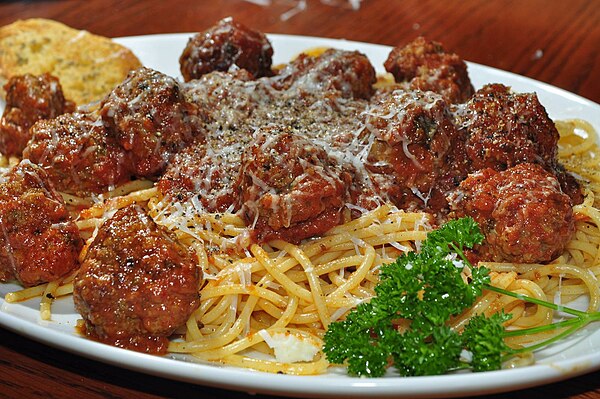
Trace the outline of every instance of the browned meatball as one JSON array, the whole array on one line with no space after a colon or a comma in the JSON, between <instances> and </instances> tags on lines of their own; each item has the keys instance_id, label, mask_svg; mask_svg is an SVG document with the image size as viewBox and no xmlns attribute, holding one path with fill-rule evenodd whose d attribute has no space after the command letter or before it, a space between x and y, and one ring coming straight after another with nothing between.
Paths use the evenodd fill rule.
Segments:
<instances>
[{"instance_id":1,"label":"browned meatball","mask_svg":"<svg viewBox=\"0 0 600 399\"><path fill-rule=\"evenodd\" d=\"M143 209L136 205L131 205L118 211L100 227L98 234L90 246L82 265L75 278L73 296L76 309L84 317L87 334L109 344L149 353L165 353L170 335L180 326L184 324L199 304L200 270L189 251L164 230L156 225Z\"/></svg>"},{"instance_id":2,"label":"browned meatball","mask_svg":"<svg viewBox=\"0 0 600 399\"><path fill-rule=\"evenodd\" d=\"M490 169L484 169L469 176L452 195L451 202L457 217L472 216L479 225L485 236L485 243L475 251L475 260L504 261L522 263L548 262L561 254L575 230L571 199L561 191L560 184L554 176L536 164L523 163L501 172Z\"/></svg>"},{"instance_id":3,"label":"browned meatball","mask_svg":"<svg viewBox=\"0 0 600 399\"><path fill-rule=\"evenodd\" d=\"M0 123L0 152L8 156L21 156L22 152L30 138L29 128L38 120L54 118L61 114L74 111L75 107L74 103L65 99L58 78L46 73L38 76L28 74L11 77L4 87L6 91L6 105Z\"/></svg>"},{"instance_id":4,"label":"browned meatball","mask_svg":"<svg viewBox=\"0 0 600 399\"><path fill-rule=\"evenodd\" d=\"M273 49L268 39L263 33L250 29L242 24L235 21L230 17L221 20L214 26L203 32L198 33L189 40L180 58L180 68L185 81L196 79L205 74L214 71L228 71L234 66L247 70L256 78L272 75L271 68Z\"/></svg>"},{"instance_id":5,"label":"browned meatball","mask_svg":"<svg viewBox=\"0 0 600 399\"><path fill-rule=\"evenodd\" d=\"M235 143L229 146L224 145L222 149L210 150L201 142L188 147L177 155L161 177L157 184L159 191L172 200L183 202L190 200L193 196L197 197L205 212L214 212L235 211L236 197L234 183L240 167L240 155L243 150L243 145Z\"/></svg>"},{"instance_id":6,"label":"browned meatball","mask_svg":"<svg viewBox=\"0 0 600 399\"><path fill-rule=\"evenodd\" d=\"M497 170L502 170L523 162L537 163L547 167L555 165L557 157L557 146L559 135L552 121L534 93L517 94L512 92L509 87L499 84L491 84L479 89L466 106L466 111L459 115L458 122L461 126L466 127L468 134L466 149L474 171L485 168L491 168Z\"/></svg>"},{"instance_id":7,"label":"browned meatball","mask_svg":"<svg viewBox=\"0 0 600 399\"><path fill-rule=\"evenodd\" d=\"M196 104L203 119L210 123L219 130L236 130L245 127L253 112L262 104L268 103L271 99L264 85L259 81L252 80L241 70L235 74L220 72L215 72L207 74L192 82L182 85L184 96L190 102ZM207 129L214 133L215 129Z\"/></svg>"},{"instance_id":8,"label":"browned meatball","mask_svg":"<svg viewBox=\"0 0 600 399\"><path fill-rule=\"evenodd\" d=\"M291 62L276 76L270 79L272 86L279 90L295 89L301 92L318 93L346 98L367 99L371 97L374 91L373 85L376 81L375 70L366 56L356 51L346 51L334 49L329 49L317 57L301 54Z\"/></svg>"},{"instance_id":9,"label":"browned meatball","mask_svg":"<svg viewBox=\"0 0 600 399\"><path fill-rule=\"evenodd\" d=\"M70 193L82 194L103 192L112 187L130 180L133 170L125 151L118 145L113 137L109 137L101 120L94 114L75 113L62 115L52 120L39 121L31 128L32 139L24 151L24 156L45 168L50 180L57 190Z\"/></svg>"},{"instance_id":10,"label":"browned meatball","mask_svg":"<svg viewBox=\"0 0 600 399\"><path fill-rule=\"evenodd\" d=\"M262 129L257 135L254 142L243 152L239 186L242 217L251 228L254 238L259 242L265 242L277 238L296 243L306 238L321 234L338 224L341 218L341 209L345 203L346 183L342 181L333 160L329 158L324 149L300 136L292 134L281 128L274 126Z\"/></svg>"},{"instance_id":11,"label":"browned meatball","mask_svg":"<svg viewBox=\"0 0 600 399\"><path fill-rule=\"evenodd\" d=\"M375 137L365 166L372 174L372 179L379 190L401 209L426 210L437 213L448 208L446 200L446 192L455 187L466 175L466 170L463 164L453 161L460 152L463 138L454 126L452 117L442 96L432 92L398 90L392 92L370 107L365 113L365 123L374 133Z\"/></svg>"},{"instance_id":12,"label":"browned meatball","mask_svg":"<svg viewBox=\"0 0 600 399\"><path fill-rule=\"evenodd\" d=\"M179 83L174 79L157 71L147 68L140 68L130 73L125 81L114 89L101 103L100 114L110 133L115 136L117 141L128 153L132 161L135 174L139 177L154 177L161 173L172 156L193 141L200 129L196 121L196 107L186 101L180 90Z\"/></svg>"},{"instance_id":13,"label":"browned meatball","mask_svg":"<svg viewBox=\"0 0 600 399\"><path fill-rule=\"evenodd\" d=\"M78 267L78 258L82 243L77 226L73 223L62 199L49 182L44 170L27 160L23 160L3 177L0 187L0 249L0 281L17 280L24 286L32 286L56 280Z\"/></svg>"},{"instance_id":14,"label":"browned meatball","mask_svg":"<svg viewBox=\"0 0 600 399\"><path fill-rule=\"evenodd\" d=\"M407 82L409 87L415 90L432 91L442 95L449 103L459 103L467 101L472 95L474 90L467 72L466 63L457 55L446 51L440 43L425 40L423 37L419 37L404 47L397 46L392 50L384 64L386 70L392 74L397 82Z\"/></svg>"}]
</instances>

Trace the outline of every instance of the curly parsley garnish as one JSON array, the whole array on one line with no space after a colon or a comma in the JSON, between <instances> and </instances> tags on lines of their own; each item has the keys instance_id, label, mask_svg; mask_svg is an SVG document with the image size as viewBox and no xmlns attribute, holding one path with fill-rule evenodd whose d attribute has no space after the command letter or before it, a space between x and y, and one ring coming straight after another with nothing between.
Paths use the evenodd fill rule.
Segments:
<instances>
[{"instance_id":1,"label":"curly parsley garnish","mask_svg":"<svg viewBox=\"0 0 600 399\"><path fill-rule=\"evenodd\" d=\"M600 313L587 313L561 306L559 310L574 315L574 319L545 326L515 331L506 331L503 325L511 316L501 312L488 317L481 315L472 318L461 334L448 326L449 320L471 306L485 289L513 296L517 294L490 285L489 270L483 267L473 268L464 255L464 249L482 242L484 238L474 220L469 217L449 222L429 234L418 253L413 252L402 255L394 263L381 267L380 281L370 302L360 304L342 321L331 323L325 335L323 351L331 363L346 365L349 375L376 377L382 376L390 366L394 366L398 373L404 376L435 375L461 368L470 368L474 371L487 371L500 369L503 361L520 352L535 350L567 335L595 320L600 320ZM504 343L504 336L530 334L557 328L566 328L558 336L527 348L511 349ZM558 310L558 305L520 295L520 299Z\"/></svg>"}]
</instances>

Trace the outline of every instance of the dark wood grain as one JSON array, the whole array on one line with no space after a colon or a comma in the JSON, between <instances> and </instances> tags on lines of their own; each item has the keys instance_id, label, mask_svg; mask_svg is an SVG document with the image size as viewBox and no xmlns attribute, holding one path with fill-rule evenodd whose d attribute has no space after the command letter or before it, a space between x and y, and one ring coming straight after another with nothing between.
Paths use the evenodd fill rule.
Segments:
<instances>
[{"instance_id":1,"label":"dark wood grain","mask_svg":"<svg viewBox=\"0 0 600 399\"><path fill-rule=\"evenodd\" d=\"M75 0L71 1L0 1L0 26L19 19L41 17L56 19L74 27L110 37L175 32L193 32L203 30L219 19L231 15L247 25L265 32L319 36L393 45L407 42L419 35L439 41L468 60L510 71L552 84L600 103L600 2L580 0L538 0L490 1L478 0L444 1L408 0L363 0L359 10L353 10L341 0L338 6L326 5L317 0L307 0L308 8L285 22L280 16L291 8L291 0L274 0L272 6L264 7L241 0L167 0L124 1ZM270 398L266 396L210 388L172 381L125 370L82 358L29 340L0 328L0 397L13 398L41 397L48 398L154 398L173 397L232 398ZM489 397L519 399L540 397L589 399L600 397L600 371L550 385Z\"/></svg>"},{"instance_id":2,"label":"dark wood grain","mask_svg":"<svg viewBox=\"0 0 600 399\"><path fill-rule=\"evenodd\" d=\"M205 29L218 19L231 15L250 26L266 32L320 36L394 45L407 42L419 34L438 41L468 60L510 71L540 80L581 95L600 103L600 45L600 5L599 1L571 0L486 1L482 0L444 1L410 0L364 0L357 12L339 0L340 6L326 5L317 0L307 0L308 8L285 22L279 17L291 7L292 0L273 0L270 8L239 0L203 0L191 2L179 0L114 1L87 0L83 1L17 1L0 3L0 26L20 18L39 17L53 18L75 27L110 37L172 32L193 32Z\"/></svg>"}]
</instances>

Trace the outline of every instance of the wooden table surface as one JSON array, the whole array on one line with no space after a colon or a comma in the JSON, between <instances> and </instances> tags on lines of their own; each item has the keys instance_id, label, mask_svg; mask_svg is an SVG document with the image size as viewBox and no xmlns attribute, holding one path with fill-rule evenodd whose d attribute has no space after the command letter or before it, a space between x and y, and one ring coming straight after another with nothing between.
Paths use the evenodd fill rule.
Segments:
<instances>
[{"instance_id":1,"label":"wooden table surface","mask_svg":"<svg viewBox=\"0 0 600 399\"><path fill-rule=\"evenodd\" d=\"M467 60L515 72L565 89L600 103L600 2L580 0L535 0L495 1L473 0L449 1L401 0L324 1L306 0L306 8L285 21L282 17L300 1L296 0L198 0L194 1L174 0L116 1L73 0L69 1L0 1L0 26L20 19L39 17L56 19L76 28L111 37L165 33L202 31L224 16L232 16L249 26L265 32L306 35L339 38L390 45L405 43L420 35L438 41ZM123 397L132 398L188 397L219 398L269 398L269 396L255 395L181 383L137 373L89 360L45 346L0 328L0 397L89 398ZM523 398L542 397L582 399L600 397L600 371L553 384L490 397L495 398ZM351 8L351 2L359 5L358 10Z\"/></svg>"}]
</instances>

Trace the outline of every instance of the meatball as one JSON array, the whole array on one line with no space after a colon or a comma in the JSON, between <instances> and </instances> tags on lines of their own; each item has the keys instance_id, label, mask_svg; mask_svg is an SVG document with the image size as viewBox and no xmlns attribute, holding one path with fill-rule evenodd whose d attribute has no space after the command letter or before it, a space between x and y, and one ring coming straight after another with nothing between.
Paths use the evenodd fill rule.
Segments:
<instances>
[{"instance_id":1,"label":"meatball","mask_svg":"<svg viewBox=\"0 0 600 399\"><path fill-rule=\"evenodd\" d=\"M92 193L100 193L106 191L112 187L130 180L133 169L125 151L119 146L113 137L108 136L106 129L96 114L74 113L62 115L52 120L39 121L31 129L32 139L24 151L24 156L45 169L50 180L57 190L82 195Z\"/></svg>"},{"instance_id":2,"label":"meatball","mask_svg":"<svg viewBox=\"0 0 600 399\"><path fill-rule=\"evenodd\" d=\"M200 270L190 252L165 230L156 225L142 208L134 204L118 211L101 226L86 255L81 267L74 280L73 296L76 309L83 317L87 334L109 344L149 353L165 353L170 335L179 327L183 325L199 305Z\"/></svg>"},{"instance_id":3,"label":"meatball","mask_svg":"<svg viewBox=\"0 0 600 399\"><path fill-rule=\"evenodd\" d=\"M431 92L396 90L383 97L380 102L373 104L365 113L365 125L369 126L375 137L368 156L366 166L376 187L401 209L426 210L437 213L448 208L445 198L448 190L456 187L460 181L466 177L466 166L459 162L463 137L455 127L447 105L441 95Z\"/></svg>"},{"instance_id":4,"label":"meatball","mask_svg":"<svg viewBox=\"0 0 600 399\"><path fill-rule=\"evenodd\" d=\"M101 103L100 114L111 135L115 137L119 145L125 149L131 159L135 174L139 177L155 177L162 172L173 155L193 141L200 129L196 119L197 110L194 105L185 101L178 82L174 79L157 71L144 67L131 72L123 83L115 88Z\"/></svg>"},{"instance_id":5,"label":"meatball","mask_svg":"<svg viewBox=\"0 0 600 399\"><path fill-rule=\"evenodd\" d=\"M276 126L270 126L257 133L255 140L242 155L239 189L241 206L240 213L252 230L252 237L259 242L265 242L277 238L296 243L306 238L321 234L338 224L341 219L341 209L345 202L347 182L342 181L334 161L330 159L324 149L316 144Z\"/></svg>"},{"instance_id":6,"label":"meatball","mask_svg":"<svg viewBox=\"0 0 600 399\"><path fill-rule=\"evenodd\" d=\"M466 111L460 114L457 122L467 130L466 151L474 171L485 168L491 168L497 170L503 170L522 162L537 163L550 168L556 163L559 134L552 121L534 93L517 94L512 92L509 87L499 84L492 84L485 86L476 92L472 99L466 104Z\"/></svg>"},{"instance_id":7,"label":"meatball","mask_svg":"<svg viewBox=\"0 0 600 399\"><path fill-rule=\"evenodd\" d=\"M59 279L78 267L78 256L83 244L77 226L72 221L61 196L55 191L43 169L27 160L23 160L4 176L0 185L0 227L2 231L0 238L0 281L18 280L23 286L32 286Z\"/></svg>"},{"instance_id":8,"label":"meatball","mask_svg":"<svg viewBox=\"0 0 600 399\"><path fill-rule=\"evenodd\" d=\"M327 93L331 96L344 98L367 99L371 97L374 92L373 85L376 81L375 71L368 58L363 54L356 51L346 51L334 49L328 49L316 58L302 53L291 62L276 76L270 79L272 86L279 90L295 89L301 93L305 92L323 94Z\"/></svg>"},{"instance_id":9,"label":"meatball","mask_svg":"<svg viewBox=\"0 0 600 399\"><path fill-rule=\"evenodd\" d=\"M244 146L240 143L233 143L229 146L225 145L221 148L209 149L202 143L197 143L188 147L177 155L161 177L157 184L159 191L170 199L179 202L185 202L196 196L199 200L194 206L202 205L202 211L213 212L235 211L236 201L236 196L234 183L240 167L240 156Z\"/></svg>"},{"instance_id":10,"label":"meatball","mask_svg":"<svg viewBox=\"0 0 600 399\"><path fill-rule=\"evenodd\" d=\"M11 77L4 87L6 91L6 104L3 115L0 121L0 152L8 156L21 156L22 152L30 138L29 128L38 120L51 119L68 112L73 112L76 104L65 99L58 78L46 73L38 76L28 74Z\"/></svg>"},{"instance_id":11,"label":"meatball","mask_svg":"<svg viewBox=\"0 0 600 399\"><path fill-rule=\"evenodd\" d=\"M248 28L230 17L221 20L214 26L203 32L198 33L189 40L179 60L181 72L186 82L213 71L227 72L234 66L246 70L256 78L272 75L271 68L273 49L267 37L262 33Z\"/></svg>"},{"instance_id":12,"label":"meatball","mask_svg":"<svg viewBox=\"0 0 600 399\"><path fill-rule=\"evenodd\" d=\"M503 261L519 263L542 263L550 261L562 253L575 230L571 199L561 191L560 185L556 178L539 165L524 163L500 172L488 168L470 175L451 196L451 203L457 217L470 216L478 223L485 237L485 241L475 252L475 260Z\"/></svg>"},{"instance_id":13,"label":"meatball","mask_svg":"<svg viewBox=\"0 0 600 399\"><path fill-rule=\"evenodd\" d=\"M442 95L450 103L461 103L467 101L472 95L474 90L468 75L466 63L457 55L446 51L440 43L425 40L423 37L419 37L404 47L397 46L392 50L384 64L385 69L392 74L397 82L406 82L409 88L415 90L432 91Z\"/></svg>"},{"instance_id":14,"label":"meatball","mask_svg":"<svg viewBox=\"0 0 600 399\"><path fill-rule=\"evenodd\" d=\"M265 86L260 81L250 80L247 74L239 73L234 74L219 72L213 72L182 86L183 92L187 101L196 104L203 119L208 123L213 123L220 130L239 130L248 124L248 120L257 108L272 100Z\"/></svg>"}]
</instances>

